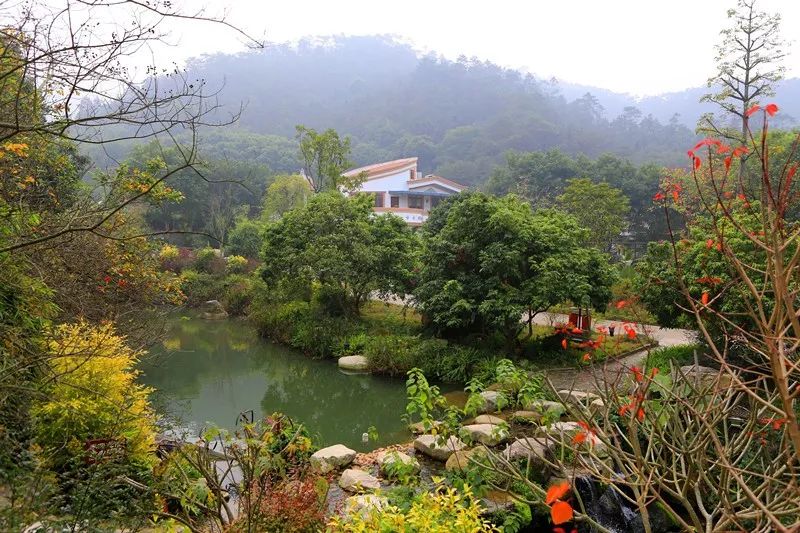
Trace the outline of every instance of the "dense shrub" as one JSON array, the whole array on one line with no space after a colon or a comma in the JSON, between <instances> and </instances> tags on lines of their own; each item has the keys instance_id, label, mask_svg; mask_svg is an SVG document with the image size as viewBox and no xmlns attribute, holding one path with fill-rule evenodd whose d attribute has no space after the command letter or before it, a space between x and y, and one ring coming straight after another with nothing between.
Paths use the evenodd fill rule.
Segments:
<instances>
[{"instance_id":1,"label":"dense shrub","mask_svg":"<svg viewBox=\"0 0 800 533\"><path fill-rule=\"evenodd\" d=\"M246 314L252 302L255 288L259 281L251 277L241 274L233 274L225 276L217 276L192 270L187 270L181 273L181 290L186 296L187 305L195 307L200 305L209 300L218 300L229 314L235 316L241 316Z\"/></svg>"},{"instance_id":2,"label":"dense shrub","mask_svg":"<svg viewBox=\"0 0 800 533\"><path fill-rule=\"evenodd\" d=\"M255 221L245 218L237 221L236 225L231 231L228 240L228 246L227 251L232 254L239 255L249 258L257 258L262 242L262 225Z\"/></svg>"},{"instance_id":3,"label":"dense shrub","mask_svg":"<svg viewBox=\"0 0 800 533\"><path fill-rule=\"evenodd\" d=\"M258 502L259 509L252 517L244 516L232 524L230 530L233 533L241 531L252 531L254 526L257 531L293 533L314 533L323 530L325 519L324 492L319 488L326 483L320 478L301 480L288 480L269 487L263 491L256 490L255 498Z\"/></svg>"},{"instance_id":4,"label":"dense shrub","mask_svg":"<svg viewBox=\"0 0 800 533\"><path fill-rule=\"evenodd\" d=\"M670 364L674 367L679 367L694 364L694 352L697 351L699 357L701 357L701 364L703 359L700 355L702 352L700 346L696 344L690 344L686 345L682 345L656 348L648 355L645 363L646 369L658 368L662 371L666 371L670 369Z\"/></svg>"},{"instance_id":5,"label":"dense shrub","mask_svg":"<svg viewBox=\"0 0 800 533\"><path fill-rule=\"evenodd\" d=\"M195 261L193 267L197 270L204 273L217 274L224 272L226 263L224 259L220 257L218 253L214 248L206 247L196 252Z\"/></svg>"},{"instance_id":6,"label":"dense shrub","mask_svg":"<svg viewBox=\"0 0 800 533\"><path fill-rule=\"evenodd\" d=\"M233 274L237 274L242 273L246 271L248 267L248 262L247 258L240 255L232 255L227 258L226 263L226 272Z\"/></svg>"}]
</instances>

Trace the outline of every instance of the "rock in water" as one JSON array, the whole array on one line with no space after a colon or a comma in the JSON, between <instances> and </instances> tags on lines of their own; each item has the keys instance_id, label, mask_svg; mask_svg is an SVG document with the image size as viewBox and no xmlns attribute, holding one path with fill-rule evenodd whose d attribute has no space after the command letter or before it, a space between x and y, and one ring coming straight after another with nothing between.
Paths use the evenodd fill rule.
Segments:
<instances>
[{"instance_id":1,"label":"rock in water","mask_svg":"<svg viewBox=\"0 0 800 533\"><path fill-rule=\"evenodd\" d=\"M338 468L348 466L355 458L357 453L343 445L337 444L319 450L312 455L310 459L310 463L312 467L319 472L326 473Z\"/></svg>"},{"instance_id":2,"label":"rock in water","mask_svg":"<svg viewBox=\"0 0 800 533\"><path fill-rule=\"evenodd\" d=\"M338 358L338 367L344 370L356 372L364 372L368 370L369 364L367 357L357 355L347 356Z\"/></svg>"},{"instance_id":3,"label":"rock in water","mask_svg":"<svg viewBox=\"0 0 800 533\"><path fill-rule=\"evenodd\" d=\"M495 446L503 442L509 438L509 431L505 426L501 426L490 424L475 424L464 426L462 429L469 433L472 440L488 446Z\"/></svg>"},{"instance_id":4,"label":"rock in water","mask_svg":"<svg viewBox=\"0 0 800 533\"><path fill-rule=\"evenodd\" d=\"M224 309L220 302L217 300L211 300L204 303L201 308L202 310L202 318L209 320L215 320L224 319L228 317L228 313Z\"/></svg>"}]
</instances>

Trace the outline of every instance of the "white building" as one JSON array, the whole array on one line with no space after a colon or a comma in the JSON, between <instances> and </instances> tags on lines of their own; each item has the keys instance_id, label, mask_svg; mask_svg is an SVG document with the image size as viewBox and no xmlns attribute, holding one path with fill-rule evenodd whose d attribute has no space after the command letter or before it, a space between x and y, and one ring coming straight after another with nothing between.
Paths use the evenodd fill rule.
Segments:
<instances>
[{"instance_id":1,"label":"white building","mask_svg":"<svg viewBox=\"0 0 800 533\"><path fill-rule=\"evenodd\" d=\"M375 197L374 211L378 213L392 213L402 218L410 225L420 225L425 222L431 209L437 205L442 199L465 190L465 185L434 175L419 176L417 168L418 158L414 157L369 165L344 172L345 177L362 177L364 180L357 192L373 193Z\"/></svg>"}]
</instances>

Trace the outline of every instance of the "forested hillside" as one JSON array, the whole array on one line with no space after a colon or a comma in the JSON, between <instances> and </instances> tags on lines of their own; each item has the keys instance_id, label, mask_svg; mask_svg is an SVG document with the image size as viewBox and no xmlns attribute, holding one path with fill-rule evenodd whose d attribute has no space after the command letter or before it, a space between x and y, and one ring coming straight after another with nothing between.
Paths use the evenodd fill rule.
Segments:
<instances>
[{"instance_id":1,"label":"forested hillside","mask_svg":"<svg viewBox=\"0 0 800 533\"><path fill-rule=\"evenodd\" d=\"M695 139L692 130L676 122L661 122L630 107L617 117L605 114L597 99L587 94L574 99L562 96L557 85L485 62L463 58L453 62L434 56L419 57L413 48L386 37L340 37L324 41L304 41L295 46L276 44L262 50L233 55L218 54L197 59L188 66L189 76L204 80L209 91L219 90L221 112L236 112L243 103L244 107L236 127L205 131L204 146L206 157L254 160L282 173L299 169L293 139L295 124L325 129L330 127L353 138L353 161L359 164L418 155L422 172L440 174L473 185L484 184L496 165L504 163L506 151L536 151L557 148L569 154L596 157L609 151L635 163L682 164L685 147ZM124 157L127 147L119 147L115 157Z\"/></svg>"}]
</instances>

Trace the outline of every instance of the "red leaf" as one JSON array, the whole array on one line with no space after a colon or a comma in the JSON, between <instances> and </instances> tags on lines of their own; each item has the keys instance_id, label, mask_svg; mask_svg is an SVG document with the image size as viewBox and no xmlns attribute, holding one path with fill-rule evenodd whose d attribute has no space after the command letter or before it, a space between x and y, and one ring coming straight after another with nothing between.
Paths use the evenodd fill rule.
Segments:
<instances>
[{"instance_id":1,"label":"red leaf","mask_svg":"<svg viewBox=\"0 0 800 533\"><path fill-rule=\"evenodd\" d=\"M628 329L627 331L626 329L627 336L631 339L635 339L636 337L636 333L634 329Z\"/></svg>"},{"instance_id":2,"label":"red leaf","mask_svg":"<svg viewBox=\"0 0 800 533\"><path fill-rule=\"evenodd\" d=\"M617 309L621 309L627 305L628 303L628 302L624 300L619 300L615 305Z\"/></svg>"},{"instance_id":3,"label":"red leaf","mask_svg":"<svg viewBox=\"0 0 800 533\"><path fill-rule=\"evenodd\" d=\"M728 170L729 172L731 166L732 158L733 157L729 156L724 159L724 164L727 172Z\"/></svg>"},{"instance_id":4,"label":"red leaf","mask_svg":"<svg viewBox=\"0 0 800 533\"><path fill-rule=\"evenodd\" d=\"M711 249L714 243L713 239L708 239L706 242L706 249Z\"/></svg>"},{"instance_id":5,"label":"red leaf","mask_svg":"<svg viewBox=\"0 0 800 533\"><path fill-rule=\"evenodd\" d=\"M787 175L787 179L789 179L793 178L796 173L798 168L798 164L794 164L789 170Z\"/></svg>"},{"instance_id":6,"label":"red leaf","mask_svg":"<svg viewBox=\"0 0 800 533\"><path fill-rule=\"evenodd\" d=\"M703 305L708 305L709 300L709 296L708 292L703 292L701 297L701 301Z\"/></svg>"},{"instance_id":7,"label":"red leaf","mask_svg":"<svg viewBox=\"0 0 800 533\"><path fill-rule=\"evenodd\" d=\"M717 151L718 154L724 154L730 152L731 149L729 145L720 144Z\"/></svg>"},{"instance_id":8,"label":"red leaf","mask_svg":"<svg viewBox=\"0 0 800 533\"><path fill-rule=\"evenodd\" d=\"M750 151L749 150L746 146L738 146L732 153L732 157L738 157L742 155L746 154Z\"/></svg>"},{"instance_id":9,"label":"red leaf","mask_svg":"<svg viewBox=\"0 0 800 533\"><path fill-rule=\"evenodd\" d=\"M553 485L548 488L545 499L545 503L549 505L558 500L562 499L567 493L570 489L570 484L565 481Z\"/></svg>"},{"instance_id":10,"label":"red leaf","mask_svg":"<svg viewBox=\"0 0 800 533\"><path fill-rule=\"evenodd\" d=\"M659 201L663 201L665 199L665 195L661 192L659 192L654 195L653 200L657 202Z\"/></svg>"},{"instance_id":11,"label":"red leaf","mask_svg":"<svg viewBox=\"0 0 800 533\"><path fill-rule=\"evenodd\" d=\"M762 108L758 105L754 105L745 112L745 116L748 117L752 116L754 114Z\"/></svg>"},{"instance_id":12,"label":"red leaf","mask_svg":"<svg viewBox=\"0 0 800 533\"><path fill-rule=\"evenodd\" d=\"M645 414L645 412L643 408L639 408L637 412L637 418L640 422L643 421Z\"/></svg>"},{"instance_id":13,"label":"red leaf","mask_svg":"<svg viewBox=\"0 0 800 533\"><path fill-rule=\"evenodd\" d=\"M631 371L634 375L636 383L637 382L642 382L643 380L643 376L642 372L640 368L636 366L632 366L634 367L631 367Z\"/></svg>"},{"instance_id":14,"label":"red leaf","mask_svg":"<svg viewBox=\"0 0 800 533\"><path fill-rule=\"evenodd\" d=\"M587 352L588 353L584 353L582 359L584 362L588 362L591 358L590 354Z\"/></svg>"},{"instance_id":15,"label":"red leaf","mask_svg":"<svg viewBox=\"0 0 800 533\"><path fill-rule=\"evenodd\" d=\"M582 331L581 329L576 327L577 328L573 328L572 333L576 335L579 335L583 333L583 329Z\"/></svg>"},{"instance_id":16,"label":"red leaf","mask_svg":"<svg viewBox=\"0 0 800 533\"><path fill-rule=\"evenodd\" d=\"M765 108L766 113L770 116L774 116L778 111L779 109L776 103L769 103Z\"/></svg>"},{"instance_id":17,"label":"red leaf","mask_svg":"<svg viewBox=\"0 0 800 533\"><path fill-rule=\"evenodd\" d=\"M563 338L561 344L562 348L566 350L568 345L568 342L566 338Z\"/></svg>"},{"instance_id":18,"label":"red leaf","mask_svg":"<svg viewBox=\"0 0 800 533\"><path fill-rule=\"evenodd\" d=\"M695 156L694 159L694 169L698 169L700 168L702 164L702 160L698 157Z\"/></svg>"},{"instance_id":19,"label":"red leaf","mask_svg":"<svg viewBox=\"0 0 800 533\"><path fill-rule=\"evenodd\" d=\"M551 508L551 517L553 524L558 525L571 521L574 515L572 506L569 503L560 501L555 502Z\"/></svg>"}]
</instances>

